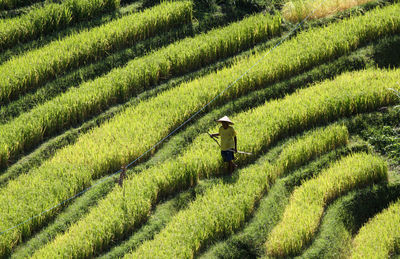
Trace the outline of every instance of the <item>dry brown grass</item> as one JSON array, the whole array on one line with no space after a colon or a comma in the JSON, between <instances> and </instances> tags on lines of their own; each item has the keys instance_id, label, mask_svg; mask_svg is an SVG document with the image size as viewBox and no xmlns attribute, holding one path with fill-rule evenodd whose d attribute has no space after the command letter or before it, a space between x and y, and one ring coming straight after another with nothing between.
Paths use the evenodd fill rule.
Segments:
<instances>
[{"instance_id":1,"label":"dry brown grass","mask_svg":"<svg viewBox=\"0 0 400 259\"><path fill-rule=\"evenodd\" d=\"M282 9L282 13L285 19L292 22L297 22L304 19L309 15L310 15L309 19L316 19L326 17L335 13L360 5L370 2L375 1L373 0L316 0L312 1L308 0L295 0L286 2Z\"/></svg>"}]
</instances>

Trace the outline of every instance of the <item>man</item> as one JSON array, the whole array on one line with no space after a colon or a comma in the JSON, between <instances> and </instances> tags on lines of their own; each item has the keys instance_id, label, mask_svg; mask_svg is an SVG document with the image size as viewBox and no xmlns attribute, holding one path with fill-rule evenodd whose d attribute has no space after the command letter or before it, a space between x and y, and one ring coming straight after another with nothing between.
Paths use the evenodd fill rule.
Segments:
<instances>
[{"instance_id":1,"label":"man","mask_svg":"<svg viewBox=\"0 0 400 259\"><path fill-rule=\"evenodd\" d=\"M216 121L219 122L223 125L219 128L219 133L217 133L211 134L211 137L216 137L220 136L221 138L221 155L223 159L223 161L228 163L228 170L231 175L237 166L233 161L234 159L234 152L237 152L237 139L235 130L229 125L231 125L235 124L226 116L225 116L220 119Z\"/></svg>"}]
</instances>

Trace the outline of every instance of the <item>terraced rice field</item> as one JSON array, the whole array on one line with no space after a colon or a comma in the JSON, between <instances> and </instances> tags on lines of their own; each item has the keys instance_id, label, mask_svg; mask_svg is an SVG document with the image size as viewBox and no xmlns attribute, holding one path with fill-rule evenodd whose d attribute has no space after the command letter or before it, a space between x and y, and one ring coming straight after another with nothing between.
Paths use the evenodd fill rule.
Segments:
<instances>
[{"instance_id":1,"label":"terraced rice field","mask_svg":"<svg viewBox=\"0 0 400 259\"><path fill-rule=\"evenodd\" d=\"M384 258L400 256L400 164L400 2L390 0L372 2L354 7L346 2L326 0L313 5L306 2L276 1L222 1L90 0L34 1L0 0L0 258L293 258ZM215 120L225 115L230 117L238 134L238 148L252 154L236 154L237 169L229 175L218 146L206 133L219 131ZM128 166L125 179L118 180L123 166ZM296 3L296 9L287 9Z\"/></svg>"}]
</instances>

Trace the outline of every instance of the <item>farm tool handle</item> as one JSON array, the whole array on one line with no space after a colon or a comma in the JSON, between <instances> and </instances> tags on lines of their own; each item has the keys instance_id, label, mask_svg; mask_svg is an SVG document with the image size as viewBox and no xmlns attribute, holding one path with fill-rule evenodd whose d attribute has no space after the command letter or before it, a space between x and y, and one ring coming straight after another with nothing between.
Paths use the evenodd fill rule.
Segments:
<instances>
[{"instance_id":1,"label":"farm tool handle","mask_svg":"<svg viewBox=\"0 0 400 259\"><path fill-rule=\"evenodd\" d=\"M219 146L220 146L219 142L208 132L207 133L218 145Z\"/></svg>"},{"instance_id":2,"label":"farm tool handle","mask_svg":"<svg viewBox=\"0 0 400 259\"><path fill-rule=\"evenodd\" d=\"M236 153L248 155L252 155L252 153L248 152L241 151L237 150ZM235 153L235 150L231 150L234 151Z\"/></svg>"}]
</instances>

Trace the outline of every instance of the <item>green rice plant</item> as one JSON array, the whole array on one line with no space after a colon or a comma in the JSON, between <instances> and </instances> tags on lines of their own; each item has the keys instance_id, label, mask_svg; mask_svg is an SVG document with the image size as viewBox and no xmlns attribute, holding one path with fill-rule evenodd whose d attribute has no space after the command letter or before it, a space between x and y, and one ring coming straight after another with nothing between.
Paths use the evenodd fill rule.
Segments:
<instances>
[{"instance_id":1,"label":"green rice plant","mask_svg":"<svg viewBox=\"0 0 400 259\"><path fill-rule=\"evenodd\" d=\"M152 36L159 32L169 30L171 27L180 25L191 21L192 15L192 1L178 1L176 2L165 2L157 6L139 13L135 13L110 22L90 30L75 34L58 41L54 41L43 47L15 57L0 65L0 101L1 104L8 102L29 90L35 89L45 81L57 76L69 69L76 67L84 63L102 58L110 52L133 44L139 41ZM80 8L74 4L73 7L83 14L85 6Z\"/></svg>"},{"instance_id":2,"label":"green rice plant","mask_svg":"<svg viewBox=\"0 0 400 259\"><path fill-rule=\"evenodd\" d=\"M187 190L189 191L182 192L177 195L171 199L156 206L151 215L145 224L132 235L129 239L118 245L114 247L107 253L97 258L106 259L121 258L127 253L140 246L144 242L148 240L152 240L156 234L160 232L171 220L179 211L186 208L189 203L193 200L195 194L192 189Z\"/></svg>"},{"instance_id":3,"label":"green rice plant","mask_svg":"<svg viewBox=\"0 0 400 259\"><path fill-rule=\"evenodd\" d=\"M234 185L220 184L209 190L202 196L198 198L185 210L177 214L167 226L151 241L146 242L133 253L124 258L193 258L206 243L219 237L229 235L242 226L254 209L257 201L261 198L263 194L276 179L282 175L294 165L300 165L330 150L347 143L348 133L345 127L335 125L316 130L304 136L284 147L279 157L277 167L265 161L239 171L238 181ZM283 167L281 161L287 161Z\"/></svg>"},{"instance_id":4,"label":"green rice plant","mask_svg":"<svg viewBox=\"0 0 400 259\"><path fill-rule=\"evenodd\" d=\"M65 148L37 169L12 181L4 188L0 190L0 213L3 220L0 224L0 229L6 229L34 215L81 190L90 184L91 180L112 171L141 154L164 136L175 126L182 122L226 87L231 78L236 78L240 73L226 70L209 76L203 80L196 80L164 93L120 114L108 123L79 139L75 145ZM398 71L387 72L378 70L343 77L325 89L316 87L300 92L308 96L301 102L301 94L295 94L292 99L268 104L268 112L256 110L261 120L249 121L247 133L252 134L261 124L268 134L257 134L245 137L243 144L246 149L255 153L280 137L295 131L342 116L373 109L393 102L394 97L387 92L381 84L392 85L393 81L399 79ZM93 251L92 243L100 248L115 235L134 227L146 216L150 206L161 196L194 183L197 177L206 175L211 171L222 167L222 162L214 158L219 155L215 150L205 154L199 151L202 146L212 151L212 144L205 144L210 140L205 136L199 139L201 146L193 151L194 155L183 167L197 168L195 172L185 171L178 167L177 162L164 163L166 167L143 174L145 178L132 181L130 187L138 191L131 194L136 202L128 202L132 207L123 206L124 211L115 210L116 218L109 218L108 223L87 229L111 233L106 239L100 234L91 236L86 248L78 251ZM352 31L357 39L356 28L371 29L376 33L382 31L388 33L397 26L384 26L396 23L398 4L384 9L374 11L368 18L356 17L341 23L347 31ZM263 69L254 69L238 84L227 92L219 101L224 101L264 83L269 80L262 80L255 75L274 75L266 77L271 81L275 80L274 74L266 68L278 65L278 68L282 66L282 60L275 57L276 62L264 63ZM32 231L44 224L58 210L53 210L0 237L0 255L7 254L22 237L30 235ZM291 52L291 47L301 54L307 53L309 44L302 53L303 45L297 45L299 38L306 39L312 35L320 33L320 41L311 41L321 43L326 50L325 39L337 40L337 37L328 38L323 29L302 34L295 40L281 46L283 50ZM294 65L289 71L295 72L305 67L299 56L298 62L286 62ZM119 205L121 194L117 192L109 196L116 198L111 205ZM127 212L131 221L121 224L120 218ZM354 48L369 37L360 38L353 44ZM288 71L280 68L278 76L284 77ZM373 25L367 26L371 18L375 18ZM341 43L347 50L350 43ZM87 234L82 228L78 231L83 235ZM324 56L318 63L330 56ZM185 106L180 105L186 99ZM102 218L94 213L95 218ZM320 50L321 55L327 52Z\"/></svg>"},{"instance_id":5,"label":"green rice plant","mask_svg":"<svg viewBox=\"0 0 400 259\"><path fill-rule=\"evenodd\" d=\"M325 208L331 201L353 189L365 186L366 185L387 180L387 165L381 158L363 153L359 153L348 157L336 163L324 171L319 176L304 183L292 193L288 207L285 210L282 220L272 231L268 238L266 245L267 256L289 256L297 254L311 241L317 230Z\"/></svg>"},{"instance_id":6,"label":"green rice plant","mask_svg":"<svg viewBox=\"0 0 400 259\"><path fill-rule=\"evenodd\" d=\"M9 215L13 215L6 223L0 224L0 229L4 229L26 218L28 214L39 213L45 207L73 194L89 184L92 178L96 178L136 157L169 131L167 122L176 116L178 123L182 121L178 115L187 112L189 107L193 107L195 98L204 98L204 94L212 93L211 83L205 92L202 87L190 88L177 88L163 93L158 98L149 101L155 108L138 109L141 105L114 118L91 133L81 137L75 145L64 149L40 168L26 175L21 176L0 191L0 216L5 218ZM94 253L103 249L113 240L134 229L146 218L151 208L160 198L186 188L195 184L199 178L209 177L221 174L224 166L217 148L206 133L195 139L193 144L177 158L173 158L131 177L124 183L125 195L122 188L117 187L91 211L89 215L70 228L65 234L58 237L50 244L36 253L36 258L51 257L64 253L66 257L90 257ZM236 130L240 137L239 148L257 155L281 138L322 123L326 123L340 117L368 111L392 103L395 97L385 88L400 78L399 70L388 71L380 70L370 70L342 75L334 80L299 91L281 100L272 101L260 107L241 114L233 118ZM41 224L58 210L53 210L9 233L0 237L0 250L5 249L10 242L14 242L12 234L19 235ZM35 202L35 207L29 204L32 196L44 196ZM238 157L239 164L247 162L251 157ZM185 99L186 106L171 105ZM8 203L9 199L15 201L19 206Z\"/></svg>"},{"instance_id":7,"label":"green rice plant","mask_svg":"<svg viewBox=\"0 0 400 259\"><path fill-rule=\"evenodd\" d=\"M400 196L400 184L385 184L374 185L360 190L353 191L339 198L331 205L327 209L321 222L320 228L317 235L310 246L302 254L299 258L307 259L310 258L349 258L351 247L353 237L368 220L397 200ZM387 258L388 256L375 256L370 255L362 258ZM391 176L389 171L389 183Z\"/></svg>"},{"instance_id":8,"label":"green rice plant","mask_svg":"<svg viewBox=\"0 0 400 259\"><path fill-rule=\"evenodd\" d=\"M285 209L289 202L290 195L294 189L306 180L311 178L336 161L354 152L364 151L366 148L366 143L354 143L352 139L346 146L336 149L299 168L290 171L290 175L277 179L268 192L258 203L257 207L251 218L245 225L243 229L225 239L221 240L206 248L208 250L198 257L202 259L219 258L261 258L265 253L264 243L266 242L268 235L281 219ZM316 257L305 257L308 258L318 258ZM272 149L279 148L279 143L278 146ZM274 152L270 150L268 153Z\"/></svg>"},{"instance_id":9,"label":"green rice plant","mask_svg":"<svg viewBox=\"0 0 400 259\"><path fill-rule=\"evenodd\" d=\"M348 134L347 127L341 126L331 126L322 131L316 131L312 133L309 137L303 139L296 144L292 144L289 146L284 148L275 164L276 170L278 172L292 170L296 168L310 160L317 158L312 156L318 156L322 153L326 152L326 150L332 150L337 148L337 143L343 143L344 140L347 144ZM316 150L316 149L321 147L322 151ZM315 145L315 147L311 148L309 147Z\"/></svg>"},{"instance_id":10,"label":"green rice plant","mask_svg":"<svg viewBox=\"0 0 400 259\"><path fill-rule=\"evenodd\" d=\"M398 227L400 224L400 200L397 201L371 219L361 228L353 240L350 258L389 258L391 255L400 253L400 228Z\"/></svg>"},{"instance_id":11,"label":"green rice plant","mask_svg":"<svg viewBox=\"0 0 400 259\"><path fill-rule=\"evenodd\" d=\"M353 7L371 2L376 0L292 0L286 2L282 8L282 14L285 19L291 22L298 22L304 20L307 16L311 19L316 19L321 18L332 15L336 13Z\"/></svg>"},{"instance_id":12,"label":"green rice plant","mask_svg":"<svg viewBox=\"0 0 400 259\"><path fill-rule=\"evenodd\" d=\"M7 160L14 157L23 150L27 150L42 140L42 138L64 128L82 121L104 110L119 101L127 100L131 96L140 92L149 87L153 83L175 74L182 74L189 71L194 70L240 51L275 34L280 32L280 16L272 17L260 14L250 17L221 29L216 29L193 38L189 38L170 45L145 57L136 59L128 63L126 67L114 70L105 76L83 84L78 88L74 88L48 102L38 106L7 124L0 126L0 145L9 147L4 159L0 159L0 165L5 165ZM185 55L179 55L185 51Z\"/></svg>"},{"instance_id":13,"label":"green rice plant","mask_svg":"<svg viewBox=\"0 0 400 259\"><path fill-rule=\"evenodd\" d=\"M210 48L206 48L202 51L197 51L191 43L185 47L172 49L167 56L162 55L150 56L146 59L141 59L139 63L131 63L123 71L117 70L104 78L87 83L78 88L75 88L47 104L42 105L33 111L0 128L0 166L6 165L9 159L37 144L45 136L49 136L53 132L80 121L114 103L119 98L124 99L148 85L158 81L161 77L178 71L183 72L188 69L198 66L210 59ZM369 12L364 16L351 18L329 26L325 28L319 28L302 33L293 39L282 44L274 51L270 53L256 66L240 79L225 98L241 95L252 90L292 75L327 60L351 51L361 44L378 37L400 31L400 18L397 14L400 10L400 4ZM194 88L203 88L210 85L207 100L214 96L251 67L268 52L264 52L255 55L248 59L240 62L230 68L225 69L202 79L189 83ZM217 43L225 44L223 38L216 37ZM206 42L196 42L200 48ZM279 28L278 20L272 28ZM182 57L181 53L187 53L187 57ZM174 59L174 63L167 61ZM187 52L188 48L194 51ZM175 94L180 94L178 89ZM190 114L185 114L186 119ZM196 108L202 107L196 104ZM204 100L203 105L208 102Z\"/></svg>"},{"instance_id":14,"label":"green rice plant","mask_svg":"<svg viewBox=\"0 0 400 259\"><path fill-rule=\"evenodd\" d=\"M34 39L41 35L55 30L60 29L80 20L93 18L97 15L103 12L109 12L118 8L120 0L66 0L60 4L52 3L40 8L33 9L28 13L15 18L0 20L0 51L1 51L17 43Z\"/></svg>"},{"instance_id":15,"label":"green rice plant","mask_svg":"<svg viewBox=\"0 0 400 259\"><path fill-rule=\"evenodd\" d=\"M85 195L79 197L57 216L57 218L29 239L22 243L14 249L12 254L8 257L13 259L18 258L30 258L33 253L41 247L52 240L57 234L66 230L70 226L86 214L87 214L91 207L95 206L98 200L109 192L114 187L114 183L113 179L104 180L103 178L98 180L99 185L85 193Z\"/></svg>"},{"instance_id":16,"label":"green rice plant","mask_svg":"<svg viewBox=\"0 0 400 259\"><path fill-rule=\"evenodd\" d=\"M5 10L13 9L19 7L24 6L42 1L43 0L0 0L0 10L2 10L7 9Z\"/></svg>"},{"instance_id":17,"label":"green rice plant","mask_svg":"<svg viewBox=\"0 0 400 259\"><path fill-rule=\"evenodd\" d=\"M144 169L166 160L166 159L178 154L184 149L184 147L189 145L199 132L205 132L214 122L214 118L226 115L230 116L238 112L249 109L251 103L251 107L255 107L263 104L268 99L280 97L279 90L277 94L274 89L284 89L289 88L293 89L305 84L304 78L317 80L318 77L311 72L307 72L296 78L296 80L292 79L276 85L273 89L269 88L261 89L243 97L235 100L235 104L234 109L230 103L228 103L222 107L214 110L196 121L184 130L178 133L162 146L150 160L135 167L131 174L140 172ZM56 236L55 232L47 233L48 226L41 230L39 234L35 234L29 241L22 244L14 250L11 256L13 258L21 258L24 251L26 256L31 255L39 248L38 243L46 244L41 242L43 236L47 237L46 241L50 241ZM124 241L121 245L116 245L110 252L100 258L117 258L132 250L132 246L128 245L132 242L137 246L139 246L137 236L142 237L142 230L149 229L145 226L141 226L128 241ZM349 62L342 62L348 59L354 62L355 52L349 57L344 57L334 62L329 63L329 69L324 65L315 69L315 74L323 74L328 77L324 74L334 68L335 72L339 74L337 70L338 67L348 68ZM324 160L330 161L342 154L342 149L337 150L329 157ZM255 227L258 236L268 236L260 231L260 226ZM69 228L66 226L61 227L57 226L58 234ZM56 222L60 222L64 212L57 216ZM348 149L346 154L352 151L359 151L359 149ZM152 216L145 225L150 224ZM260 241L260 247L266 241ZM230 245L229 251L235 251ZM258 215L261 219L265 221L262 215ZM70 211L71 205L65 210ZM156 222L161 223L160 217ZM287 87L282 87L283 83ZM3 174L0 178L0 187L1 185L1 178ZM271 211L267 207L266 211ZM95 189L100 188L97 185ZM26 168L22 173L27 171ZM241 237L238 238L243 241ZM29 255L27 251L31 252Z\"/></svg>"},{"instance_id":18,"label":"green rice plant","mask_svg":"<svg viewBox=\"0 0 400 259\"><path fill-rule=\"evenodd\" d=\"M390 88L388 89L392 91L393 91L393 92L398 98L400 103L400 92L394 89ZM396 106L393 107L397 109L400 108L400 105L396 105ZM400 85L398 81L397 83L399 85Z\"/></svg>"}]
</instances>

